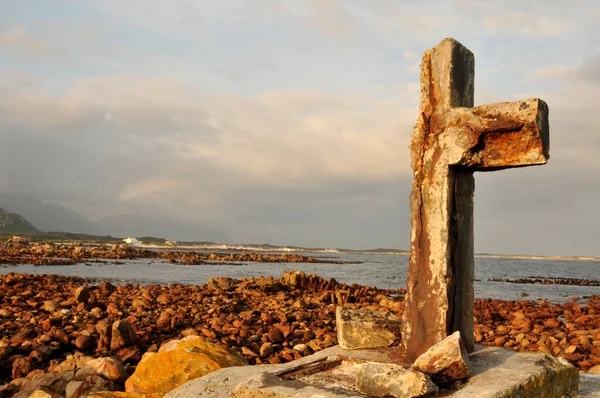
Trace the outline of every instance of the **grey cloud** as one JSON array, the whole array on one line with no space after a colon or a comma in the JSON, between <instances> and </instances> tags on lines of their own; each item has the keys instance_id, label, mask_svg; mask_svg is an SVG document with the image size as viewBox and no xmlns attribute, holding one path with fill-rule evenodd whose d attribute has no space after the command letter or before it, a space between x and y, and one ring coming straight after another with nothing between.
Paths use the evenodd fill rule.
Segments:
<instances>
[{"instance_id":1,"label":"grey cloud","mask_svg":"<svg viewBox=\"0 0 600 398\"><path fill-rule=\"evenodd\" d=\"M585 81L596 84L600 84L600 54L598 54L593 57L589 58L583 62L580 68L575 72L575 76Z\"/></svg>"}]
</instances>

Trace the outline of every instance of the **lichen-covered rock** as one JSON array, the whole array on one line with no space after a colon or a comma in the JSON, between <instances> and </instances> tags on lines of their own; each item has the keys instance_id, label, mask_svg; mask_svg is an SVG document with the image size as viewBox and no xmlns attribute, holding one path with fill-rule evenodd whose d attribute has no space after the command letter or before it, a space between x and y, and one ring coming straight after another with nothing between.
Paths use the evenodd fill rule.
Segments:
<instances>
[{"instance_id":1,"label":"lichen-covered rock","mask_svg":"<svg viewBox=\"0 0 600 398\"><path fill-rule=\"evenodd\" d=\"M400 321L395 315L388 313L376 312L364 309L352 310L337 306L336 317L337 335L339 344L342 348L349 349L387 347L400 338Z\"/></svg>"},{"instance_id":2,"label":"lichen-covered rock","mask_svg":"<svg viewBox=\"0 0 600 398\"><path fill-rule=\"evenodd\" d=\"M432 347L424 353L413 363L412 368L431 375L435 375L447 381L458 380L463 379L471 375L472 371L470 365L469 358L461 339L460 332L457 331Z\"/></svg>"},{"instance_id":3,"label":"lichen-covered rock","mask_svg":"<svg viewBox=\"0 0 600 398\"><path fill-rule=\"evenodd\" d=\"M153 393L163 394L168 392L188 381L224 367L247 365L246 361L237 354L227 349L208 342L197 336L189 336L183 339L171 341L162 346L158 353L146 353L138 365L135 372L125 383L126 392Z\"/></svg>"},{"instance_id":4,"label":"lichen-covered rock","mask_svg":"<svg viewBox=\"0 0 600 398\"><path fill-rule=\"evenodd\" d=\"M370 362L362 365L356 377L356 390L369 396L380 397L392 396L398 398L409 398L421 396L438 391L438 387L423 373L413 369L407 369L400 365L389 363Z\"/></svg>"}]
</instances>

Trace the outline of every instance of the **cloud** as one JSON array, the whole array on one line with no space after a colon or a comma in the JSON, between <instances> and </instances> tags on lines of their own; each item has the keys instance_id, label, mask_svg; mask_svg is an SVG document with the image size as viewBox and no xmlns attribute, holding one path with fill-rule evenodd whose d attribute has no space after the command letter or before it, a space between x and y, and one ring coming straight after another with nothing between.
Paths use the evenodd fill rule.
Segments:
<instances>
[{"instance_id":1,"label":"cloud","mask_svg":"<svg viewBox=\"0 0 600 398\"><path fill-rule=\"evenodd\" d=\"M44 39L31 33L21 26L12 26L0 31L0 52L5 52L20 59L28 59L37 58L50 55L60 55L62 52L54 48Z\"/></svg>"},{"instance_id":2,"label":"cloud","mask_svg":"<svg viewBox=\"0 0 600 398\"><path fill-rule=\"evenodd\" d=\"M455 37L476 53L476 100L481 103L540 97L550 104L551 160L545 167L477 175L476 223L478 251L580 254L594 252L592 224L600 222L592 204L600 199L596 182L600 164L595 152L600 146L595 106L599 102L597 6L589 2L507 1L495 4L487 1L419 2L415 0L279 2L210 1L73 0L58 2L51 20L23 2L10 7L4 19L11 22L1 33L0 49L9 61L0 71L0 189L29 192L43 200L66 204L93 218L128 213L150 214L225 227L233 241L356 247L381 246L406 247L409 224L407 197L411 179L408 146L419 103L418 65L423 51L447 36ZM53 56L61 47L69 51L69 58Z\"/></svg>"},{"instance_id":3,"label":"cloud","mask_svg":"<svg viewBox=\"0 0 600 398\"><path fill-rule=\"evenodd\" d=\"M367 178L386 179L409 175L407 154L402 155L407 147L414 116L414 110L402 110L394 99L377 99L366 95L338 97L316 92L281 91L266 92L254 97L207 94L190 89L177 79L144 79L131 76L116 76L78 81L62 97L46 94L26 95L11 93L0 94L0 112L2 116L3 136L18 130L19 137L4 141L4 162L19 161L14 156L18 147L48 143L48 151L37 159L30 156L28 169L8 173L15 180L34 172L33 165L46 164L46 186L55 198L66 200L77 191L93 194L100 189L119 205L143 203L176 211L212 208L225 215L226 211L217 209L224 197L244 187L277 186L291 188L328 187L323 182L351 178ZM210 194L199 194L208 189Z\"/></svg>"},{"instance_id":4,"label":"cloud","mask_svg":"<svg viewBox=\"0 0 600 398\"><path fill-rule=\"evenodd\" d=\"M534 12L511 11L484 18L483 21L484 25L488 31L496 34L501 32L513 35L540 36L559 36L568 33L572 21L564 18L540 15Z\"/></svg>"},{"instance_id":5,"label":"cloud","mask_svg":"<svg viewBox=\"0 0 600 398\"><path fill-rule=\"evenodd\" d=\"M594 56L585 60L581 67L574 73L575 77L579 78L585 82L596 84L600 84L600 53Z\"/></svg>"}]
</instances>

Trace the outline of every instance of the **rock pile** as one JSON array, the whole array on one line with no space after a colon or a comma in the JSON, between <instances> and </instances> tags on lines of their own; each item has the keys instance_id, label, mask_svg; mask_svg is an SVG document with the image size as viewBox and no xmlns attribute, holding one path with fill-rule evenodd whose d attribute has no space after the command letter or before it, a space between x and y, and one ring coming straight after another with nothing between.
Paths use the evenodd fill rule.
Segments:
<instances>
[{"instance_id":1,"label":"rock pile","mask_svg":"<svg viewBox=\"0 0 600 398\"><path fill-rule=\"evenodd\" d=\"M600 302L600 296L588 297L586 306L578 302L577 297L565 304L556 304L545 301L507 301L487 299L475 301L476 322L475 327L475 341L480 344L507 348L521 352L540 352L565 358L571 363L581 369L596 373L600 373Z\"/></svg>"},{"instance_id":2,"label":"rock pile","mask_svg":"<svg viewBox=\"0 0 600 398\"><path fill-rule=\"evenodd\" d=\"M399 398L406 398L417 397L437 392L439 389L438 385L443 386L466 379L472 373L469 358L458 331L457 331L419 356L410 367L401 358L396 362L369 362L359 365L360 369L356 377L355 389L364 394L376 397L384 397L391 396ZM345 349L364 349L380 347L387 347L401 338L398 319L390 319L382 314L363 309L359 310L351 310L338 307L337 312L337 329L340 346Z\"/></svg>"},{"instance_id":3,"label":"rock pile","mask_svg":"<svg viewBox=\"0 0 600 398\"><path fill-rule=\"evenodd\" d=\"M15 380L30 379L36 374L59 373L65 371L75 373L84 366L82 358L110 357L121 363L129 376L145 352L157 352L162 343L175 338L198 335L208 342L233 349L250 364L282 363L291 361L336 344L335 310L338 305L354 308L366 307L396 314L400 308L399 292L338 283L334 280L292 271L285 273L283 278L254 278L238 280L227 278L214 278L205 285L195 286L170 285L156 286L113 285L107 282L97 283L82 278L8 273L0 277L0 337L0 365L0 385L13 380L6 389L14 392ZM124 390L123 378L116 378L106 389ZM96 382L106 376L95 375ZM0 396L4 398L10 396L7 392Z\"/></svg>"}]
</instances>

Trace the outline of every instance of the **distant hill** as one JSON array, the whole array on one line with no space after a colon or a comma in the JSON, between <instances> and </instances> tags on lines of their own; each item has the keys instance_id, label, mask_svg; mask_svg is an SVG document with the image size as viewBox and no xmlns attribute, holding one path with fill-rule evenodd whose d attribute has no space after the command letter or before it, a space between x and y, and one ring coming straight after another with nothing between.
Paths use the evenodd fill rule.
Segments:
<instances>
[{"instance_id":1,"label":"distant hill","mask_svg":"<svg viewBox=\"0 0 600 398\"><path fill-rule=\"evenodd\" d=\"M41 232L36 228L23 217L18 214L9 212L2 208L0 208L0 234L36 234Z\"/></svg>"},{"instance_id":2,"label":"distant hill","mask_svg":"<svg viewBox=\"0 0 600 398\"><path fill-rule=\"evenodd\" d=\"M145 216L134 214L125 214L92 221L79 213L59 204L43 202L30 195L0 192L0 206L8 211L22 215L41 231L54 233L59 230L77 235L87 234L104 237L108 235L122 237L163 237L170 240L208 241L229 242L229 237L223 229L207 225L181 221L159 216Z\"/></svg>"}]
</instances>

